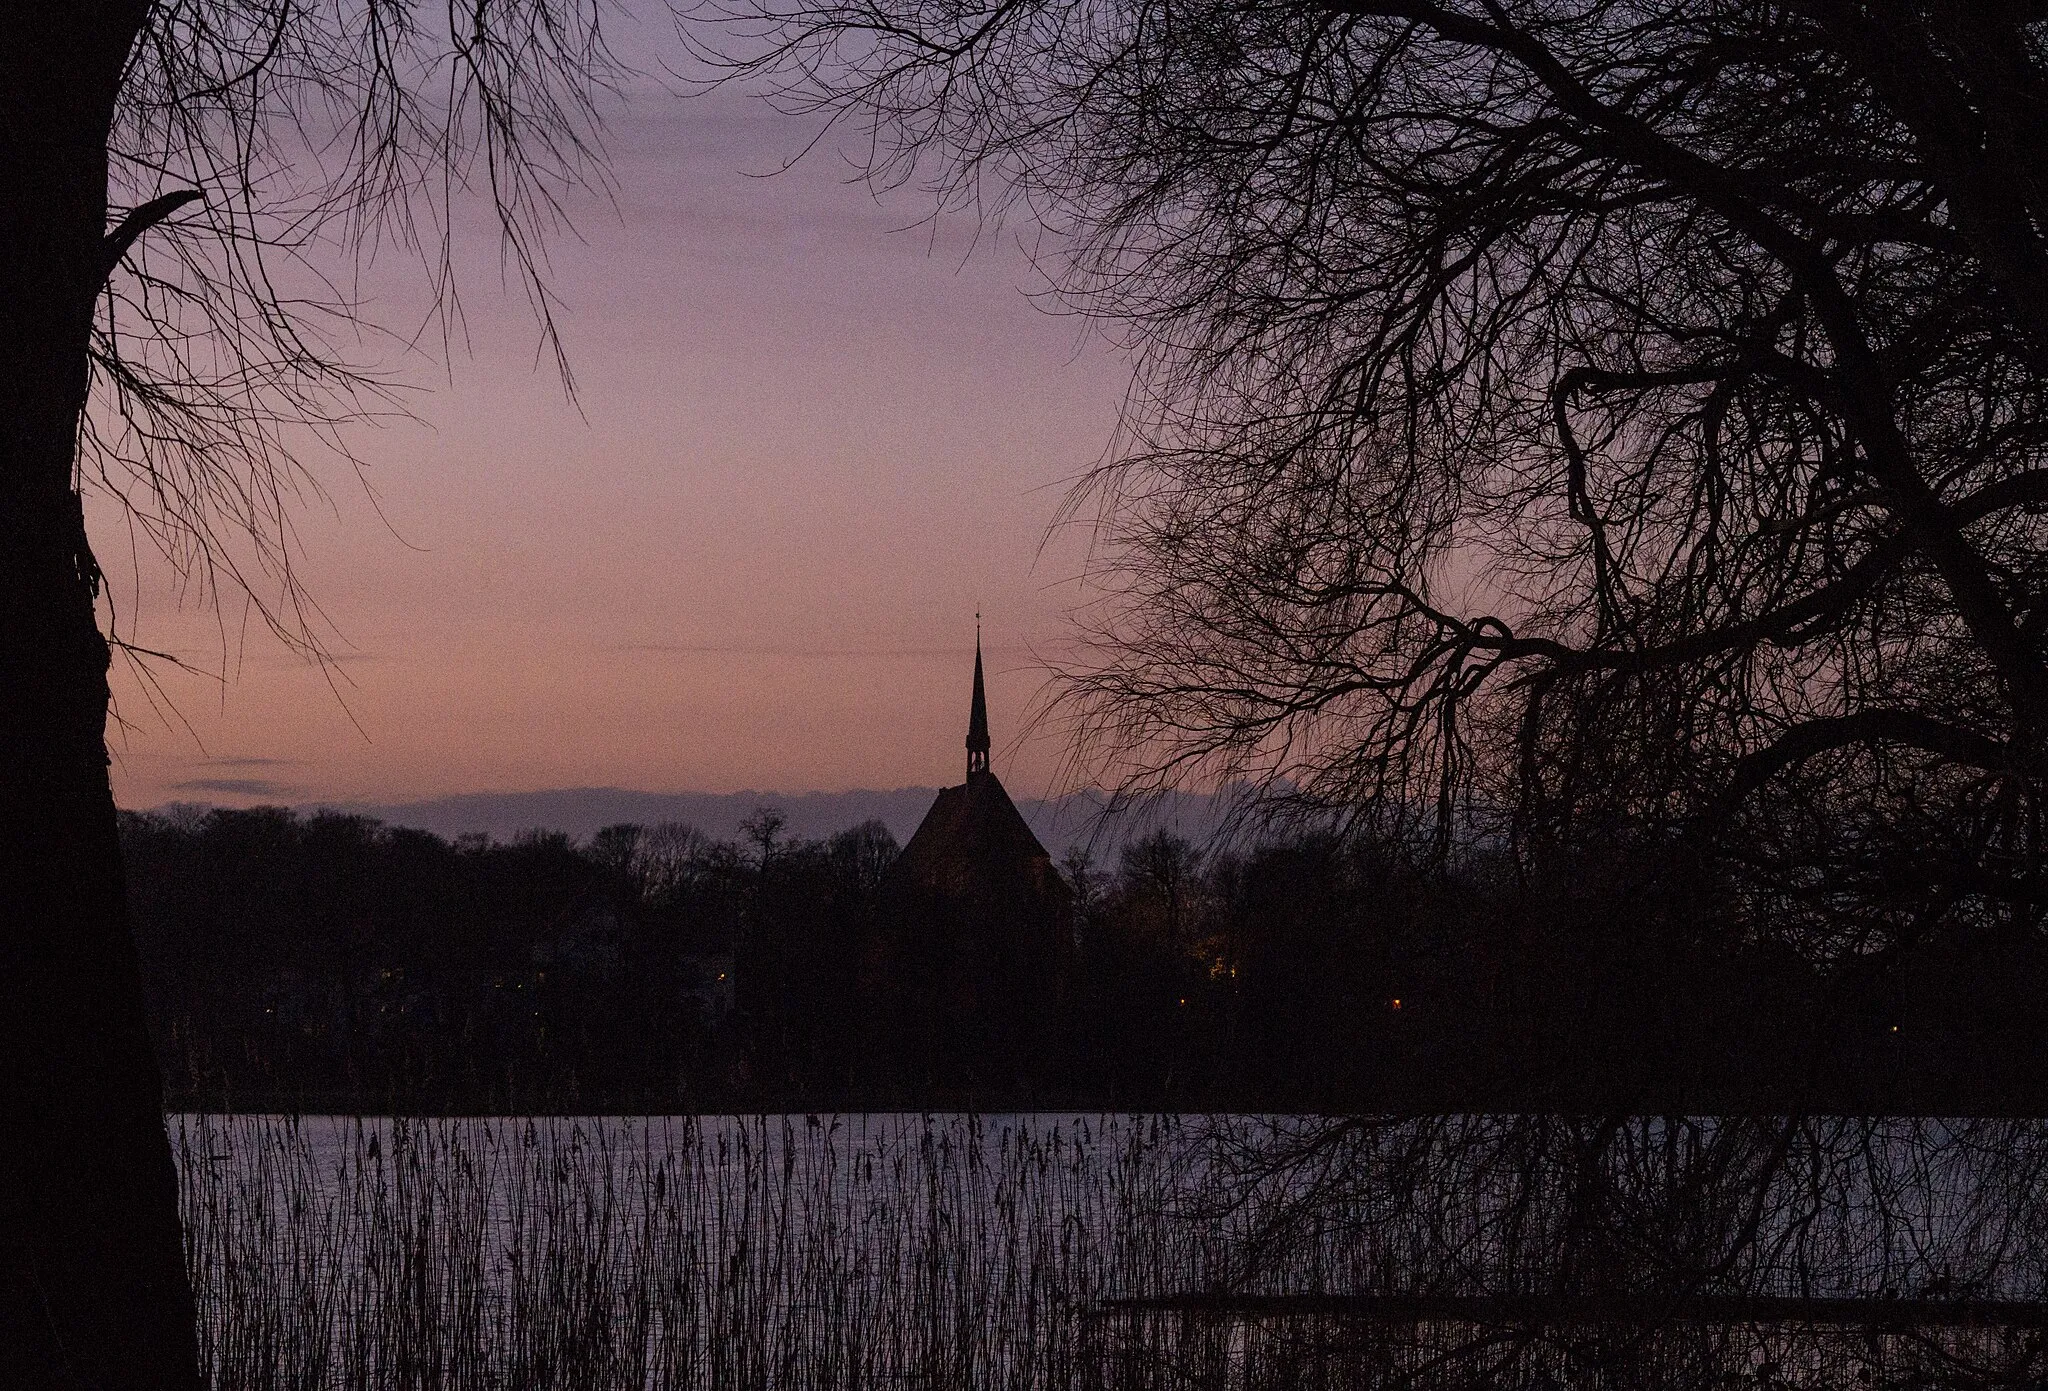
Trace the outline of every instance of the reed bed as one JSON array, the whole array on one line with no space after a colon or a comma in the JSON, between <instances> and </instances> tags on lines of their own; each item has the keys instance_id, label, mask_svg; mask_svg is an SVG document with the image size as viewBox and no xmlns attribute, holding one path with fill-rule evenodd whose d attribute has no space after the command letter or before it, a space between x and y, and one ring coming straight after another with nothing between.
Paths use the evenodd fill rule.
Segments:
<instances>
[{"instance_id":1,"label":"reed bed","mask_svg":"<svg viewBox=\"0 0 2048 1391\"><path fill-rule=\"evenodd\" d=\"M1572 1126L1480 1117L1397 1122L954 1116L366 1120L191 1115L171 1119L208 1384L220 1388L735 1390L862 1388L1148 1391L1152 1388L1894 1386L2033 1384L2045 1369L2039 1335L2006 1328L1905 1336L1697 1325L1536 1329L1108 1310L1104 1300L1201 1291L1319 1294L1662 1288L1711 1268L1719 1290L1910 1294L1961 1281L1974 1296L2035 1297L2042 1293L2048 1130L2040 1126L1803 1130L1643 1121L1604 1137L1597 1164Z\"/></svg>"},{"instance_id":2,"label":"reed bed","mask_svg":"<svg viewBox=\"0 0 2048 1391\"><path fill-rule=\"evenodd\" d=\"M197 1116L172 1119L209 1384L237 1388L495 1388L1040 1387L1079 1384L1100 1357L1101 1328L1074 1315L1103 1295L1138 1287L1170 1287L1183 1271L1205 1268L1222 1221L1177 1218L1201 1160L1184 1125L1169 1118L982 1119L913 1117L600 1120L339 1120Z\"/></svg>"}]
</instances>

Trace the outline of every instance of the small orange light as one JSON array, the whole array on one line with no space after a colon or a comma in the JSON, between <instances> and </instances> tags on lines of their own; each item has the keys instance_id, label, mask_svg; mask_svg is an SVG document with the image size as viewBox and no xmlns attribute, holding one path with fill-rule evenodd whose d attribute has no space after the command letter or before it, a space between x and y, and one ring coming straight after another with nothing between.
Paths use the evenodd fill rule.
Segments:
<instances>
[{"instance_id":1,"label":"small orange light","mask_svg":"<svg viewBox=\"0 0 2048 1391\"><path fill-rule=\"evenodd\" d=\"M1402 1007L1402 999L1398 997L1393 997L1390 1002L1391 1009L1398 1012Z\"/></svg>"}]
</instances>

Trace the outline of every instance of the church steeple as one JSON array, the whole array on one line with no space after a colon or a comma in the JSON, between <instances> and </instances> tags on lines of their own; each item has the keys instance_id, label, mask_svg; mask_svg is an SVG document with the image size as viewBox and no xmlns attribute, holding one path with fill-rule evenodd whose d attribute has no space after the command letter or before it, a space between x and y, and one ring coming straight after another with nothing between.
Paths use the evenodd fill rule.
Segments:
<instances>
[{"instance_id":1,"label":"church steeple","mask_svg":"<svg viewBox=\"0 0 2048 1391\"><path fill-rule=\"evenodd\" d=\"M989 772L989 754L991 743L988 730L981 651L979 614L977 614L976 650L969 727L966 740L969 776Z\"/></svg>"}]
</instances>

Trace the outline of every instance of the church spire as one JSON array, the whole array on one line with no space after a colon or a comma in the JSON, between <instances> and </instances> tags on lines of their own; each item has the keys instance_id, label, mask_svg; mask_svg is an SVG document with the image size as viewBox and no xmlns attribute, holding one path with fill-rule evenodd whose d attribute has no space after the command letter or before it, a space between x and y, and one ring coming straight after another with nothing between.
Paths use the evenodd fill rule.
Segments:
<instances>
[{"instance_id":1,"label":"church spire","mask_svg":"<svg viewBox=\"0 0 2048 1391\"><path fill-rule=\"evenodd\" d=\"M988 729L980 640L980 616L977 612L976 651L969 728L966 740L969 776L989 772L989 752L991 744Z\"/></svg>"}]
</instances>

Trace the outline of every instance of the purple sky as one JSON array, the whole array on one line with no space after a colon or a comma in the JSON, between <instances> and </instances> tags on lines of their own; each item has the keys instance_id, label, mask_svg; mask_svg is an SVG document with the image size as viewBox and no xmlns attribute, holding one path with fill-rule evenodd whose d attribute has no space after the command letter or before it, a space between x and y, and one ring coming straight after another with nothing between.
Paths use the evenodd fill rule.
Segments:
<instances>
[{"instance_id":1,"label":"purple sky","mask_svg":"<svg viewBox=\"0 0 2048 1391\"><path fill-rule=\"evenodd\" d=\"M663 791L806 790L958 781L976 607L984 611L998 768L1021 796L1052 789L1061 752L1052 739L1016 742L1078 589L1083 537L1069 535L1039 549L1067 482L1101 455L1127 375L1119 358L1073 320L1051 316L1027 298L1034 274L1009 232L968 253L970 226L902 230L926 210L911 193L878 204L829 150L767 178L807 129L738 92L681 101L645 83L611 120L617 211L589 202L553 256L563 327L581 390L574 406L533 356L536 335L519 296L498 291L492 242L464 245L471 347L447 375L430 359L384 359L422 392L413 405L423 422L355 431L385 521L344 469L322 468L332 500L299 514L306 583L339 631L340 700L321 673L228 610L218 621L147 562L134 574L117 520L102 506L92 519L129 635L221 676L162 675L176 713L156 709L130 672L117 671L116 793L125 806L175 801L400 801L465 792L608 785Z\"/></svg>"}]
</instances>

